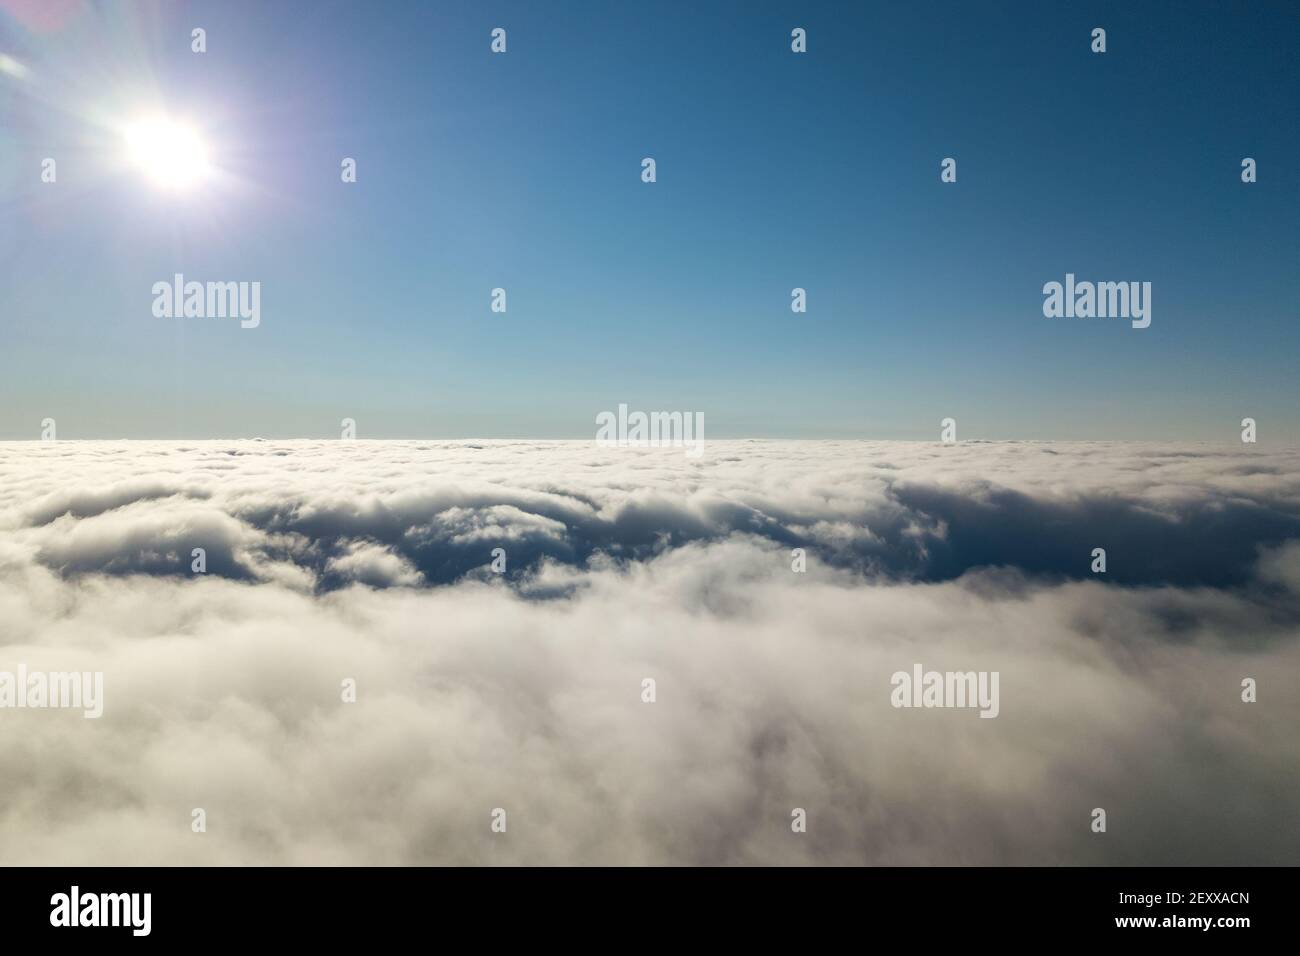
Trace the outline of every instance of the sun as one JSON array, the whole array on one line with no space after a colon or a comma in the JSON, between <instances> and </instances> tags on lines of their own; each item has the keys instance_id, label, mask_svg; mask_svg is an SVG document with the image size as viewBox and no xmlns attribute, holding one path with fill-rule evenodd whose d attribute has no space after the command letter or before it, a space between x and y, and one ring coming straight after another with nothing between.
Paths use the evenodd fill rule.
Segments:
<instances>
[{"instance_id":1,"label":"sun","mask_svg":"<svg viewBox=\"0 0 1300 956\"><path fill-rule=\"evenodd\" d=\"M137 119L125 127L123 131L129 157L156 185L169 190L182 190L190 188L207 177L211 169L207 147L198 131L192 126L160 116Z\"/></svg>"}]
</instances>

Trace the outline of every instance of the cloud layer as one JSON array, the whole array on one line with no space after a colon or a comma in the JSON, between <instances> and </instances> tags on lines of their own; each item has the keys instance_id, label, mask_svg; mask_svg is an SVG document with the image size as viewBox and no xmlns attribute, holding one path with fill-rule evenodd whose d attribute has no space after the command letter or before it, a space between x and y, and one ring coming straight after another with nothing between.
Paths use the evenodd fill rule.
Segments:
<instances>
[{"instance_id":1,"label":"cloud layer","mask_svg":"<svg viewBox=\"0 0 1300 956\"><path fill-rule=\"evenodd\" d=\"M105 671L105 716L94 722L72 712L0 710L0 842L8 863L1277 863L1295 860L1300 756L1300 469L1296 451L1205 445L995 443L711 442L701 460L668 450L601 449L581 442L81 442L0 444L0 666ZM919 662L928 669L1000 671L1001 716L891 708L889 675ZM1259 680L1259 703L1241 702L1242 678ZM1091 574L1092 548L1107 548L1107 574ZM1092 808L1107 809L1108 833L1089 831ZM208 833L190 832L191 808L207 810ZM792 808L808 811L808 833L791 833ZM494 807L507 809L508 833L489 831ZM807 573L791 571L791 549L806 549ZM190 571L194 547L205 549L207 574ZM493 548L505 549L506 575L490 571ZM343 679L357 681L357 703L340 701ZM641 702L642 679L656 680L657 702Z\"/></svg>"}]
</instances>

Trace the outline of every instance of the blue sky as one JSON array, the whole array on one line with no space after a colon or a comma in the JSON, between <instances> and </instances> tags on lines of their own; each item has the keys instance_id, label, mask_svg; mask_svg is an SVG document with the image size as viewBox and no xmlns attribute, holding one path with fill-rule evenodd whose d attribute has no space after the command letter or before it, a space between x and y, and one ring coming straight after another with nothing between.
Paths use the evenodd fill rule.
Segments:
<instances>
[{"instance_id":1,"label":"blue sky","mask_svg":"<svg viewBox=\"0 0 1300 956\"><path fill-rule=\"evenodd\" d=\"M1241 417L1257 418L1262 442L1300 440L1296 360L1300 353L1300 189L1297 185L1300 14L1291 3L363 3L70 4L62 22L35 24L31 0L0 0L0 52L24 67L23 78L0 72L0 438L38 438L41 418L55 417L61 437L329 437L351 416L362 437L593 437L597 412L618 407L704 412L708 436L937 438L941 417L957 418L959 438L1237 438ZM202 127L222 176L182 196L166 194L111 161L113 127L148 105ZM1151 281L1152 327L1135 331L1125 320L1044 318L1041 287L1070 271L1082 279ZM153 317L151 285L179 271L190 279L260 281L262 323ZM808 54L790 53L790 29L808 30ZM939 182L940 160L957 158L958 183ZM790 312L790 289L808 289L808 313ZM58 183L40 182L41 158L58 159ZM490 30L508 30L508 53L489 52ZM489 311L491 288L507 289L508 313ZM358 160L358 183L340 182L342 157ZM1240 182L1244 156L1258 160L1259 182ZM1090 52L1090 30L1107 29L1107 53ZM207 30L207 53L190 52L191 28ZM640 160L655 157L658 182L641 183Z\"/></svg>"}]
</instances>

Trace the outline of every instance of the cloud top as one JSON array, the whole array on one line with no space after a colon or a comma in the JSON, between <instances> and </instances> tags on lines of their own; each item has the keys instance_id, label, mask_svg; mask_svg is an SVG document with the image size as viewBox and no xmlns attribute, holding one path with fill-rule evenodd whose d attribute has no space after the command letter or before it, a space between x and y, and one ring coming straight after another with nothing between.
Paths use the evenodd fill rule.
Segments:
<instances>
[{"instance_id":1,"label":"cloud top","mask_svg":"<svg viewBox=\"0 0 1300 956\"><path fill-rule=\"evenodd\" d=\"M104 671L105 715L95 722L65 712L0 710L0 843L13 863L535 863L1206 864L1286 862L1295 859L1300 710L1300 481L1295 452L1194 445L799 442L712 442L701 460L664 450L600 449L585 443L292 442L76 443L0 445L0 666ZM935 669L999 671L1000 716L891 708L889 675L919 663ZM1108 574L1089 572L1094 546L1107 548ZM1107 808L1109 833L1090 832L1092 808ZM1259 703L1241 702L1242 678L1259 680ZM191 548L206 549L208 573L191 573ZM494 807L508 810L508 833L490 832ZM206 809L208 833L190 832L193 807ZM808 833L790 831L794 807L808 811ZM807 573L792 572L792 548L807 550ZM495 547L506 550L507 574L489 569ZM357 703L341 701L342 680L356 680ZM642 703L643 679L656 681L657 701Z\"/></svg>"}]
</instances>

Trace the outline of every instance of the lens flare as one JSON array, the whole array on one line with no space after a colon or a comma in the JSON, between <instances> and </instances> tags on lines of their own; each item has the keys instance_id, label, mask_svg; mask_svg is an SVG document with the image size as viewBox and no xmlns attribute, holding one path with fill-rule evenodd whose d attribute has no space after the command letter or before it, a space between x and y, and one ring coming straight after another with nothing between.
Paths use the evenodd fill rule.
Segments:
<instances>
[{"instance_id":1,"label":"lens flare","mask_svg":"<svg viewBox=\"0 0 1300 956\"><path fill-rule=\"evenodd\" d=\"M177 190L189 188L206 178L210 170L210 165L207 147L197 130L191 126L162 117L152 117L134 121L123 130L129 157L155 184L166 189Z\"/></svg>"}]
</instances>

